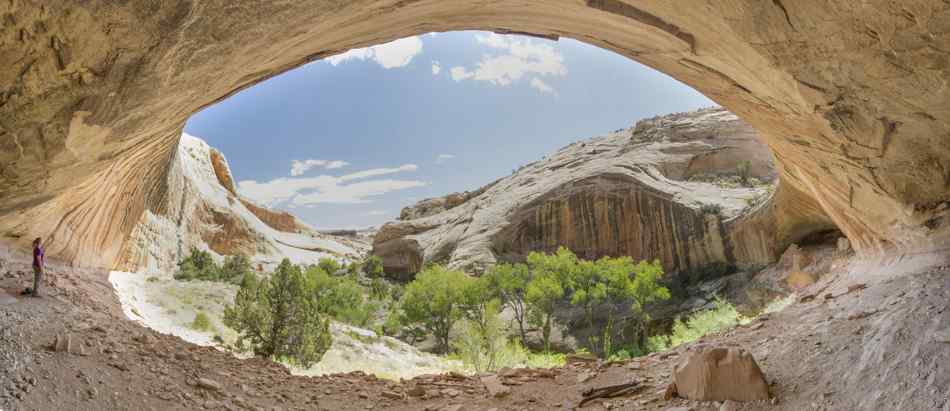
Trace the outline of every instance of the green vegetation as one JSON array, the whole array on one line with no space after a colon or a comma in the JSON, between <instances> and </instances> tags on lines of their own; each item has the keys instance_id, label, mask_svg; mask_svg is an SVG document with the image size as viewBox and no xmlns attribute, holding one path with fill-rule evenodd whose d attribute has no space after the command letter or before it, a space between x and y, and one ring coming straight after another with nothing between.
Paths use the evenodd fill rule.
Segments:
<instances>
[{"instance_id":1,"label":"green vegetation","mask_svg":"<svg viewBox=\"0 0 950 411\"><path fill-rule=\"evenodd\" d=\"M245 257L230 257L218 268L207 252L195 250L182 262L179 278L225 281L241 285L233 304L225 308L224 322L239 334L237 346L263 356L306 367L320 360L331 344L330 319L376 330L378 335L390 335L414 344L432 337L437 352L452 355L477 372L489 372L504 367L562 365L564 356L550 352L554 314L570 304L583 310L583 323L592 331L583 348L613 360L635 357L695 340L708 333L723 331L749 320L728 303L717 299L715 308L676 320L669 335L647 335L647 325L650 319L644 307L651 302L670 298L670 291L660 283L664 272L658 262L634 261L628 257L583 260L564 247L551 254L536 252L529 254L524 264L498 264L479 278L439 265L428 266L404 286L387 282L378 257L343 265L329 259L304 268L284 260L272 274L256 277ZM702 281L722 275L733 267L711 266L690 275L687 281ZM524 347L530 327L539 329L544 352L535 354ZM207 317L199 311L191 328L211 331L213 327ZM792 301L788 299L773 302L768 309L779 310ZM510 325L499 316L504 308L513 313ZM353 339L367 343L377 339L351 333ZM617 335L625 335L626 345L613 343Z\"/></svg>"},{"instance_id":2,"label":"green vegetation","mask_svg":"<svg viewBox=\"0 0 950 411\"><path fill-rule=\"evenodd\" d=\"M182 281L199 280L223 282L234 284L239 284L248 273L253 273L249 258L243 255L226 256L222 265L218 265L209 252L193 247L190 252L179 264L179 271L174 274L174 279Z\"/></svg>"},{"instance_id":3,"label":"green vegetation","mask_svg":"<svg viewBox=\"0 0 950 411\"><path fill-rule=\"evenodd\" d=\"M239 333L237 344L240 349L250 348L256 355L285 361L292 364L307 367L320 360L331 344L331 336L329 328L329 319L321 310L321 304L317 296L324 291L321 284L304 275L300 268L285 258L274 272L267 278L244 281L234 300L234 304L225 308L224 323Z\"/></svg>"},{"instance_id":4,"label":"green vegetation","mask_svg":"<svg viewBox=\"0 0 950 411\"><path fill-rule=\"evenodd\" d=\"M408 284L400 302L401 309L404 314L402 324L419 326L436 339L437 351L443 353L447 352L450 346L449 337L450 332L455 323L462 317L462 306L463 291L473 279L462 272L449 270L439 265L434 265L417 274L415 280Z\"/></svg>"},{"instance_id":5,"label":"green vegetation","mask_svg":"<svg viewBox=\"0 0 950 411\"><path fill-rule=\"evenodd\" d=\"M197 312L193 321L190 325L191 328L195 330L208 332L212 330L212 325L207 315L203 312Z\"/></svg>"}]
</instances>

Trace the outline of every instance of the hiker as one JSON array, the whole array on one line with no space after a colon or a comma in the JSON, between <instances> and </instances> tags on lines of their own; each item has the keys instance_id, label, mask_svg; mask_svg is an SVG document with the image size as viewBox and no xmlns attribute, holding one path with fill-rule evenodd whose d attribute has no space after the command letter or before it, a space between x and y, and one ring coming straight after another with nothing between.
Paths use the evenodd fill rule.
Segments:
<instances>
[{"instance_id":1,"label":"hiker","mask_svg":"<svg viewBox=\"0 0 950 411\"><path fill-rule=\"evenodd\" d=\"M42 244L42 240L38 237L33 242L33 259L34 281L34 285L32 291L32 297L41 297L39 289L43 279L43 275L45 268L45 256Z\"/></svg>"}]
</instances>

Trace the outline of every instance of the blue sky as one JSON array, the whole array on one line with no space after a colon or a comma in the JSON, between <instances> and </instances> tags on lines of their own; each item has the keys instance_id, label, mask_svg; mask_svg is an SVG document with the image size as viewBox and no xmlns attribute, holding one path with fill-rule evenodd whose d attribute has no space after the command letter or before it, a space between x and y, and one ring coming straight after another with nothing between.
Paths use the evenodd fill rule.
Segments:
<instances>
[{"instance_id":1,"label":"blue sky","mask_svg":"<svg viewBox=\"0 0 950 411\"><path fill-rule=\"evenodd\" d=\"M665 75L619 55L569 39L557 41L480 32L452 32L416 36L314 62L271 79L193 115L184 129L225 153L242 194L262 204L289 211L318 228L347 228L377 225L397 217L401 208L424 198L478 188L569 143L633 125L637 119L714 105L707 97Z\"/></svg>"}]
</instances>

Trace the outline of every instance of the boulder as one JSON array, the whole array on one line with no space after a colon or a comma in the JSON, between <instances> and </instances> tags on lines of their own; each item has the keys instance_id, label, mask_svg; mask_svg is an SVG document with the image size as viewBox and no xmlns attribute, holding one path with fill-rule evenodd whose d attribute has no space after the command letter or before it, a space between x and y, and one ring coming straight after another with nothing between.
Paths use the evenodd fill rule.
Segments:
<instances>
[{"instance_id":1,"label":"boulder","mask_svg":"<svg viewBox=\"0 0 950 411\"><path fill-rule=\"evenodd\" d=\"M718 347L699 345L687 354L674 369L673 376L676 392L678 396L694 400L719 401L742 401L765 400L769 399L769 389L763 373L751 354L744 349L732 347Z\"/></svg>"}]
</instances>

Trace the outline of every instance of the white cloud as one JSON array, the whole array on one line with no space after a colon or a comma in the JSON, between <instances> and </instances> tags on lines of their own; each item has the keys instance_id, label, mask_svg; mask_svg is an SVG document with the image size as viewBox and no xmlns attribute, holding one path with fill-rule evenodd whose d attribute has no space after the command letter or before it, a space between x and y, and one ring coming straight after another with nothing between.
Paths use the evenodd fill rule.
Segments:
<instances>
[{"instance_id":1,"label":"white cloud","mask_svg":"<svg viewBox=\"0 0 950 411\"><path fill-rule=\"evenodd\" d=\"M341 160L335 160L328 162L325 167L327 169L335 169L343 167L347 165L349 165L349 163Z\"/></svg>"},{"instance_id":2,"label":"white cloud","mask_svg":"<svg viewBox=\"0 0 950 411\"><path fill-rule=\"evenodd\" d=\"M438 75L441 71L441 66L439 62L437 61L432 61L432 65L431 69L433 75Z\"/></svg>"},{"instance_id":3,"label":"white cloud","mask_svg":"<svg viewBox=\"0 0 950 411\"><path fill-rule=\"evenodd\" d=\"M551 45L535 42L529 39L523 39L491 33L487 35L475 35L477 43L499 51L498 54L485 54L473 69L460 66L453 67L449 70L454 81L470 80L485 81L495 85L507 86L520 80L526 75L532 75L537 81L532 80L531 85L543 93L553 93L554 89L549 85L541 81L538 76L564 77L568 72L562 55Z\"/></svg>"},{"instance_id":4,"label":"white cloud","mask_svg":"<svg viewBox=\"0 0 950 411\"><path fill-rule=\"evenodd\" d=\"M328 169L334 169L344 167L350 163L340 160L331 160L333 161L314 159L308 159L306 160L293 160L290 175L293 176L299 176L315 167L320 167Z\"/></svg>"},{"instance_id":5,"label":"white cloud","mask_svg":"<svg viewBox=\"0 0 950 411\"><path fill-rule=\"evenodd\" d=\"M403 67L409 64L415 56L421 53L423 48L423 43L419 36L413 36L383 44L359 49L353 49L341 54L326 58L326 61L335 66L351 60L364 60L371 59L381 66L387 69Z\"/></svg>"},{"instance_id":6,"label":"white cloud","mask_svg":"<svg viewBox=\"0 0 950 411\"><path fill-rule=\"evenodd\" d=\"M292 207L297 206L308 206L324 203L346 204L367 203L372 201L368 197L376 196L395 191L428 185L425 181L390 179L370 180L366 178L401 172L418 170L418 166L410 163L396 168L383 168L366 170L341 176L322 175L314 177L284 177L265 182L246 180L238 183L238 189L242 195L268 206L287 204ZM356 182L347 183L355 180L365 180Z\"/></svg>"},{"instance_id":7,"label":"white cloud","mask_svg":"<svg viewBox=\"0 0 950 411\"><path fill-rule=\"evenodd\" d=\"M531 87L536 89L543 93L557 94L555 90L550 86L546 83L540 79L534 76L530 82Z\"/></svg>"},{"instance_id":8,"label":"white cloud","mask_svg":"<svg viewBox=\"0 0 950 411\"><path fill-rule=\"evenodd\" d=\"M372 169L346 175L338 178L342 181L347 181L389 174L406 171L416 171L419 167L414 164L406 164L396 168L384 168Z\"/></svg>"},{"instance_id":9,"label":"white cloud","mask_svg":"<svg viewBox=\"0 0 950 411\"><path fill-rule=\"evenodd\" d=\"M448 160L455 158L457 156L450 154L439 154L436 159L436 164L441 164Z\"/></svg>"}]
</instances>

